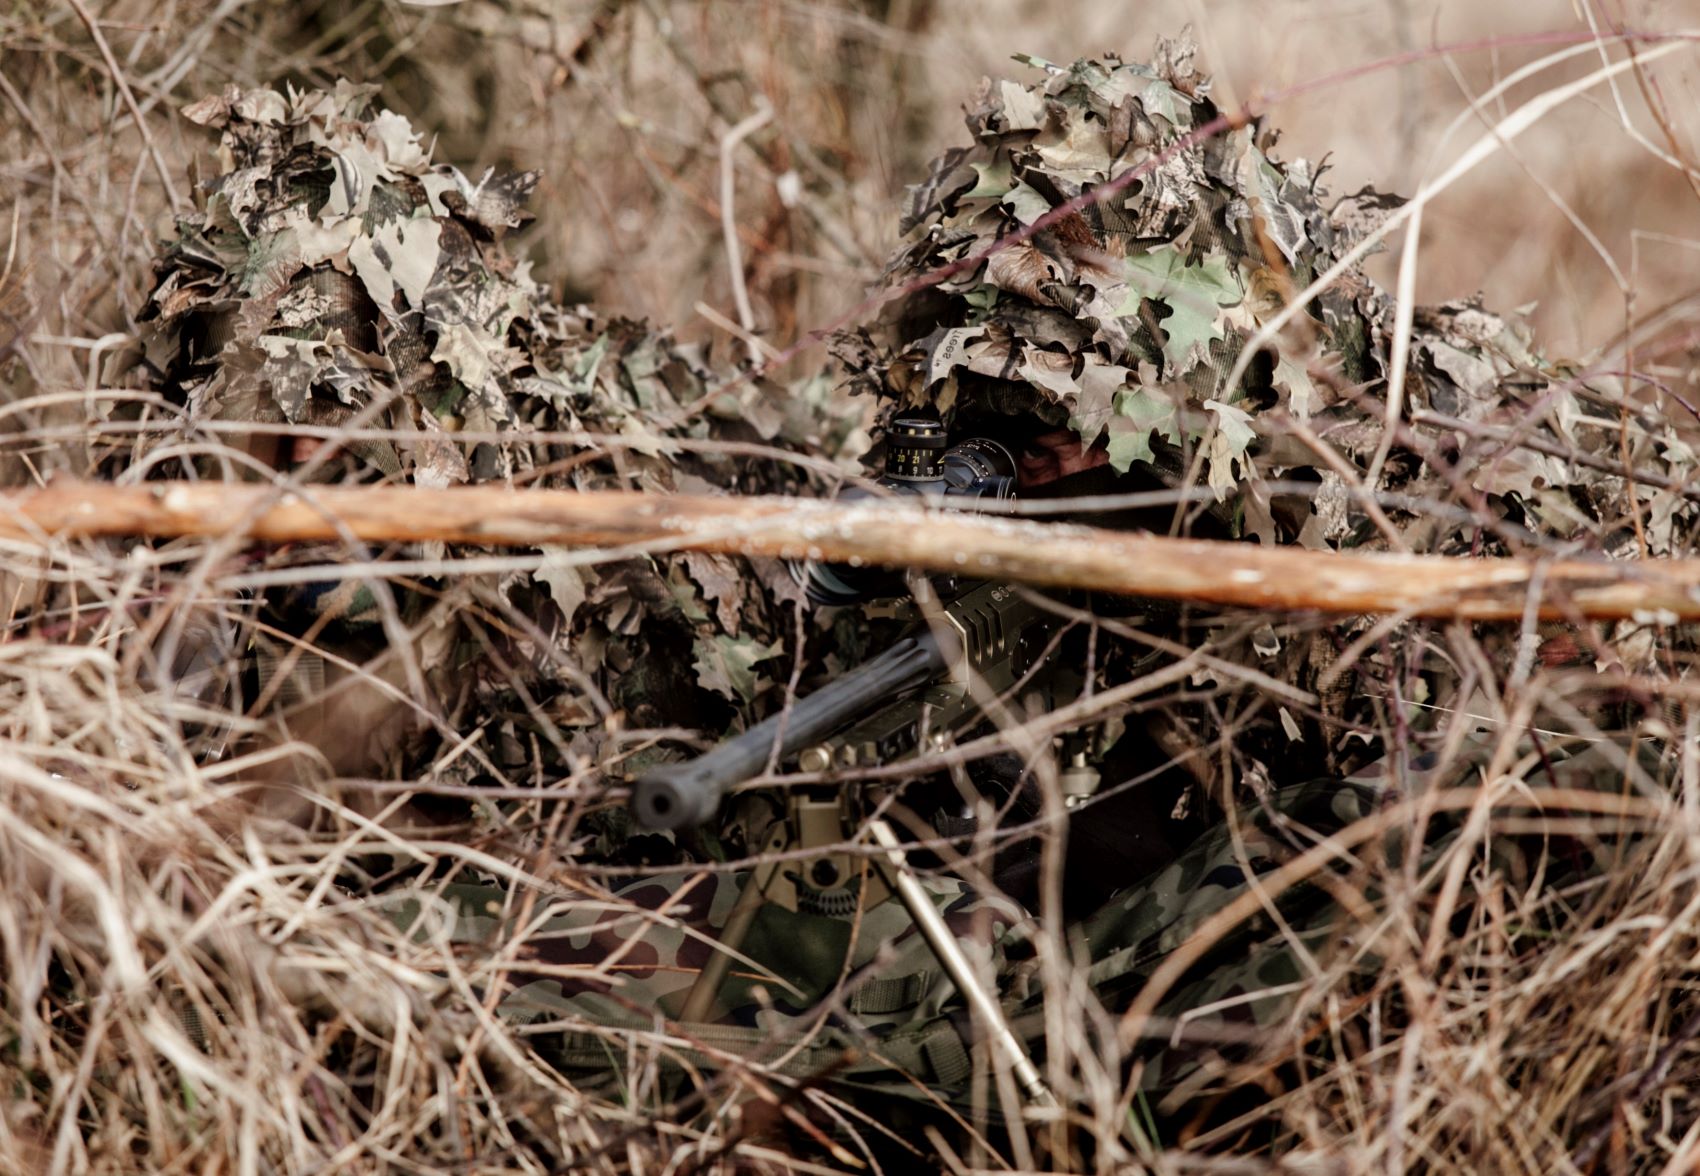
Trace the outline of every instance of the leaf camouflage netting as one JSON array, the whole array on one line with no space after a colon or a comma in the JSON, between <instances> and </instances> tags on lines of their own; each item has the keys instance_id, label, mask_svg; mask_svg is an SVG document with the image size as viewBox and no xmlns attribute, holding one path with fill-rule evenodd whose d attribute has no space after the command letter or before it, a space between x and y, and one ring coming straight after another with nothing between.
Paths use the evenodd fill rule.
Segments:
<instances>
[{"instance_id":1,"label":"leaf camouflage netting","mask_svg":"<svg viewBox=\"0 0 1700 1176\"><path fill-rule=\"evenodd\" d=\"M433 165L405 118L371 107L374 88L340 83L334 92L232 92L191 105L187 117L221 132L218 176L208 187L205 211L182 220L143 316L145 368L165 399L130 411L139 421L168 415L174 427L96 456L109 476L257 478L307 465L309 481L400 480L431 488L486 481L546 487L824 494L853 419L828 410L824 381L785 394L758 382L693 409L717 381L698 356L642 325L556 304L500 242L523 222L536 173L488 174L476 185L451 166ZM551 733L556 771L594 763L608 769L637 742L622 733L610 743L609 715L634 728L720 727L772 685L780 645L743 634L790 633L799 586L774 560L736 567L726 556L692 553L603 562L558 549L533 570L456 581L408 599L407 624L432 632L419 653L435 697L457 700L440 715L446 730L485 725L525 763L533 750L514 726ZM308 583L274 606L285 626L319 618L345 635L379 620L372 588L354 581ZM524 621L507 670L490 664L471 623L458 632L455 618L474 606ZM519 710L524 690L548 690L546 723ZM355 430L330 462L315 458L318 438ZM560 634L584 643L570 660L550 653ZM373 754L364 770L406 770ZM235 425L318 427L248 432ZM305 564L325 555L306 551L282 562ZM597 690L581 667L605 667ZM195 444L220 425L215 448Z\"/></svg>"},{"instance_id":2,"label":"leaf camouflage netting","mask_svg":"<svg viewBox=\"0 0 1700 1176\"><path fill-rule=\"evenodd\" d=\"M987 82L967 116L974 143L939 157L925 182L910 188L903 223L910 242L889 260L884 280L893 288L970 257L1063 204L1138 169L1132 184L929 288L893 299L878 326L839 340L860 385L909 406L929 404L946 413L999 381L998 400L1033 398L1036 412L1106 446L1110 464L1124 472L1138 462L1181 482L1197 460L1235 535L1315 547L1387 548L1343 475L1277 423L1287 417L1301 422L1361 471L1382 441L1392 300L1354 266L1316 292L1309 287L1403 203L1367 189L1324 208L1317 175L1303 159L1286 165L1271 155L1275 135L1256 123L1193 140L1217 113L1185 42L1164 42L1151 65L1092 59L1066 68L1031 59L1042 83ZM1607 554L1671 554L1691 541L1695 500L1679 486L1694 455L1674 426L1536 353L1519 321L1465 301L1418 311L1404 412L1392 441L1400 456L1382 478L1402 542L1410 551L1483 554L1552 540L1599 541ZM1308 312L1247 358L1249 341L1302 292ZM1618 452L1642 477L1631 508L1620 471L1575 457ZM1298 472L1315 486L1301 498L1284 498L1262 484ZM1431 515L1418 504L1456 502L1458 508ZM1505 446L1509 433L1537 445Z\"/></svg>"},{"instance_id":3,"label":"leaf camouflage netting","mask_svg":"<svg viewBox=\"0 0 1700 1176\"><path fill-rule=\"evenodd\" d=\"M1275 134L1259 122L1195 137L1217 114L1186 38L1162 40L1151 64L1089 59L1067 67L1022 57L1044 76L1037 84L988 80L967 114L974 145L941 155L904 203L905 244L889 260L883 282L892 295L874 326L840 334L835 349L858 389L888 399L890 414L919 407L957 416L1017 415L1029 431L1065 425L1124 478L1093 489L1205 488L1193 509L1165 512L1154 528L1323 549L1475 555L1594 552L1617 558L1691 552L1695 538L1694 426L1644 398L1625 399L1621 380L1542 358L1517 317L1490 313L1472 299L1417 309L1401 408L1389 431L1386 397L1394 301L1354 264L1313 288L1403 202L1366 188L1325 208L1316 172L1303 160L1285 164L1272 155ZM1364 746L1369 700L1336 657L1373 628L1367 618L1279 642L1269 635L1242 650L1276 678L1317 690L1340 745ZM1597 662L1652 673L1662 650L1692 648L1692 629L1632 622L1582 642L1570 626L1545 625L1535 639L1546 664ZM1428 666L1420 656L1373 688L1382 699L1401 692L1396 676L1415 672L1416 704L1456 701L1457 666ZM1098 187L1139 172L1130 185L979 261L996 243ZM1299 298L1304 312L1266 339L1259 334ZM949 267L945 280L923 287L917 279Z\"/></svg>"},{"instance_id":4,"label":"leaf camouflage netting","mask_svg":"<svg viewBox=\"0 0 1700 1176\"><path fill-rule=\"evenodd\" d=\"M795 856L751 863L786 817L786 788L743 792L700 831L640 832L623 807L631 779L746 729L874 657L901 624L878 610L812 608L794 570L774 561L661 549L494 551L346 544L88 543L0 567L9 636L0 649L0 954L10 975L0 1039L11 1072L0 1153L66 1170L481 1171L909 1170L951 1162L1064 1170L1278 1163L1581 1170L1608 1154L1650 1170L1694 1127L1693 887L1678 798L1691 799L1699 717L1686 705L1694 629L1662 617L1499 626L1232 613L1057 593L1051 661L1069 665L1079 723L953 758L941 742L926 771L873 773L851 820L903 810L924 889L1060 1104L1029 1106L903 906L872 901L873 852L858 842L852 882L814 888ZM1153 63L1024 61L1037 81L988 81L967 112L972 145L947 152L909 193L878 316L833 340L842 369L786 385L728 369L646 325L559 304L510 248L536 174L462 175L364 88L228 91L184 111L220 136L217 168L163 250L138 333L79 457L100 478L266 482L305 499L329 483L470 484L829 497L849 478L873 412L876 460L898 416L931 418L1015 452L1026 500L1082 520L1260 544L1455 555L1665 556L1694 549L1693 429L1619 378L1547 359L1517 320L1466 300L1417 311L1405 384L1388 408L1395 306L1351 257L1402 205L1369 189L1325 205L1317 169L1277 159L1260 123L1202 133L1218 116L1188 41L1160 41ZM794 897L756 910L710 1015L686 1017L693 987L765 864ZM1064 812L1058 782L1091 775L1098 793ZM1020 236L1064 204L1133 175L1125 186Z\"/></svg>"}]
</instances>

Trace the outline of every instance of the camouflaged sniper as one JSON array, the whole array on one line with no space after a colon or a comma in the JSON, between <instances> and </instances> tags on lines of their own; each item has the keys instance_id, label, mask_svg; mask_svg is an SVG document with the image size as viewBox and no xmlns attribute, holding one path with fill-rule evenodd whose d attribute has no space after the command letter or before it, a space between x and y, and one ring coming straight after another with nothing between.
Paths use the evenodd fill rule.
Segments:
<instances>
[{"instance_id":1,"label":"camouflaged sniper","mask_svg":"<svg viewBox=\"0 0 1700 1176\"><path fill-rule=\"evenodd\" d=\"M162 265L147 353L161 390L185 411L185 436L199 419L337 424L378 405L377 423L432 433L428 441L350 449L365 473L433 485L538 474L546 485L813 491L777 464L701 456L674 443L716 431L793 442L817 433L821 399L748 397L710 421L672 422L707 386L704 370L661 336L557 306L499 246L532 181L491 176L478 184L431 162L396 115L368 113L368 92L342 85L334 94L233 93L195 107L195 117L223 132L224 171ZM1323 293L1306 331L1293 331L1242 388L1220 386L1245 338L1389 202L1366 192L1323 210L1311 171L1275 160L1256 128L1244 128L1180 151L1123 197L891 308L875 327L840 342L861 384L900 403L955 411L970 397L1048 419L1106 444L1117 469L1145 465L1174 482L1202 444L1204 477L1246 536L1334 547L1380 543L1338 476L1265 420L1282 408L1359 464L1380 443L1378 405L1361 394L1383 373L1387 299L1359 275ZM624 751L600 720L603 700L654 727L763 709L796 589L777 567L685 554L590 567L564 554L535 573L469 587L532 609L552 600L568 655L557 660L522 639L549 721L570 734L564 757L611 763ZM723 1026L694 1026L673 1055L699 1066L790 1051L798 1073L818 1073L854 1045L866 1052L843 1078L924 1097L905 1075L960 1099L977 1046L899 909L890 902L859 916L764 909ZM893 282L965 255L1085 188L1123 173L1209 117L1208 86L1184 45L1164 44L1150 67L1111 60L1040 69L1038 81L990 84L969 119L974 145L943 158L909 205L910 244L891 263ZM523 977L501 1007L587 1082L619 1070L631 1027L654 1027L681 997L738 893L732 876L678 873L640 882L597 904L566 894L541 924L513 925L514 894L497 886L427 886L385 899L414 934L495 948L523 934L525 957L576 971ZM1245 829L1219 828L1083 923L1094 989L1113 1005L1198 922L1278 862L1421 778L1412 759L1367 779L1276 788ZM1569 445L1591 445L1624 425L1607 395L1543 366L1514 323L1463 303L1420 316L1408 408ZM1452 500L1457 478L1508 524L1485 542L1587 531L1625 517L1630 484L1616 475L1451 428L1409 425L1434 446L1395 461L1383 488ZM1161 1006L1172 1015L1230 997L1229 1014L1268 1024L1292 1013L1283 985L1300 976L1289 942L1248 927ZM1026 912L946 879L933 886L942 908L988 961L1008 1013L1043 1047L1040 999L1023 946ZM451 721L495 716L493 745L505 766L525 763L536 722L447 609L433 668L469 679ZM1640 481L1633 490L1652 551L1686 541L1694 519L1688 496ZM1665 425L1631 412L1625 441L1634 464L1678 481L1691 456ZM1472 520L1390 507L1415 550L1466 551L1479 538ZM1315 956L1333 943L1329 906L1308 892L1287 920ZM1260 485L1302 465L1320 482L1294 521ZM1193 1080L1195 1056L1181 1049L1146 1054L1149 1087ZM579 427L624 438L621 448L529 439L536 431ZM454 434L489 429L503 440L462 442ZM255 438L260 461L288 461Z\"/></svg>"},{"instance_id":2,"label":"camouflaged sniper","mask_svg":"<svg viewBox=\"0 0 1700 1176\"><path fill-rule=\"evenodd\" d=\"M976 253L1069 200L1149 163L1130 187L930 288L898 295L875 325L839 337L837 348L861 387L904 407L929 405L948 415L969 403L1037 414L1104 445L1116 470L1139 464L1179 483L1201 445L1204 482L1230 509L1236 534L1320 548L1386 546L1336 471L1278 426L1277 412L1299 420L1351 462L1366 467L1379 442L1393 301L1355 268L1322 292L1234 388L1224 384L1248 338L1402 202L1367 189L1325 206L1318 173L1304 161L1275 158L1273 133L1255 123L1176 148L1191 131L1215 117L1208 79L1193 68L1194 45L1185 39L1160 42L1151 64L1097 58L1062 66L1022 56L1038 80L985 82L966 117L972 142L943 154L905 200L904 243L886 266L888 289ZM1668 422L1621 402L1621 380L1584 381L1538 354L1521 322L1464 300L1417 312L1403 428L1381 488L1410 550L1482 554L1470 509L1443 516L1397 502L1478 496L1507 526L1490 550L1540 534L1567 539L1598 528L1621 554L1631 514L1642 514L1648 554L1667 555L1693 538L1696 500L1679 486L1695 455ZM1621 432L1625 461L1662 484L1637 483L1631 505L1625 479L1563 455L1618 452ZM1301 469L1319 484L1313 494L1274 505L1266 484Z\"/></svg>"},{"instance_id":3,"label":"camouflaged sniper","mask_svg":"<svg viewBox=\"0 0 1700 1176\"><path fill-rule=\"evenodd\" d=\"M949 419L996 412L1073 430L1136 490L1204 483L1209 534L1330 550L1390 550L1396 540L1406 551L1469 556L1542 551L1661 556L1692 549L1700 515L1690 434L1638 396L1626 400L1622 377L1594 377L1539 354L1522 322L1468 300L1416 309L1401 420L1376 486L1364 482L1383 440L1393 300L1355 266L1318 294L1230 388L1225 383L1253 334L1402 203L1368 189L1329 203L1310 164L1276 157L1273 134L1258 122L1180 145L1217 114L1188 40L1160 41L1151 63L1092 58L1064 66L1024 57L1030 78L986 81L966 115L970 141L941 155L904 201L904 242L888 262L883 285L893 293L876 322L834 340L855 388L882 398L890 415L925 406ZM1328 746L1323 771L1350 771L1378 753L1352 733L1376 725L1383 688L1333 666L1372 625L1366 618L1319 625L1293 639L1246 642L1237 653L1267 673L1321 695L1320 723L1279 728L1270 716L1243 730L1252 761L1273 762L1297 731ZM1117 194L928 288L911 288L924 274L979 254L1063 203L1145 165L1151 169ZM1693 627L1654 633L1641 621L1617 624L1609 636L1632 670L1650 667L1661 643L1694 644ZM1542 626L1542 662L1581 656L1563 626ZM1427 702L1447 704L1455 672L1439 665Z\"/></svg>"},{"instance_id":4,"label":"camouflaged sniper","mask_svg":"<svg viewBox=\"0 0 1700 1176\"><path fill-rule=\"evenodd\" d=\"M1102 441L1116 470L1143 464L1174 484L1200 446L1205 480L1244 536L1323 547L1385 546L1335 469L1277 426L1277 411L1302 422L1362 469L1381 441L1382 414L1374 383L1385 376L1390 300L1357 270L1318 295L1310 319L1286 333L1238 388L1223 383L1248 338L1398 202L1365 190L1324 212L1315 178L1304 163L1283 164L1271 155L1272 138L1249 126L1179 150L1113 204L1100 204L937 285L895 299L875 327L837 340L859 386L891 400L892 412L928 406L944 417L991 408L1067 425L1089 445ZM1696 515L1680 476L1691 455L1671 427L1536 355L1521 325L1465 301L1418 313L1403 436L1381 487L1408 548L1465 554L1598 533L1621 545L1633 514L1660 521L1646 548L1656 554L1684 541ZM1038 84L988 83L968 120L976 144L944 155L911 194L904 226L910 241L886 269L892 287L971 255L1082 192L1148 160L1215 115L1186 45L1164 42L1150 67L1110 60L1048 66ZM1369 752L1353 776L1273 789L1252 815L1280 833L1264 853L1255 839L1236 850L1221 829L1195 843L1172 868L1132 885L1084 925L1093 950L1092 986L1108 1004L1134 989L1196 923L1310 840L1358 820L1400 793L1467 780L1478 755L1447 763L1448 779L1431 779L1432 752ZM1333 957L1332 909L1318 893L1305 891L1287 913L1295 943L1248 924L1163 1004L1172 1016L1207 1005L1267 1025L1292 1014L1301 956ZM1559 453L1613 452L1619 438L1643 482L1516 443L1532 437ZM1172 1090L1194 1070L1188 1049L1148 1053L1146 1087ZM1318 487L1278 513L1266 483L1301 466ZM1623 775L1608 757L1564 773L1581 786L1615 787ZM1280 668L1311 681L1324 668L1302 648ZM1037 1035L1039 1019L1017 999L1005 1012ZM1459 501L1469 508L1439 513L1421 503ZM1423 851L1431 859L1447 841L1440 830ZM1483 541L1482 517L1502 524Z\"/></svg>"},{"instance_id":5,"label":"camouflaged sniper","mask_svg":"<svg viewBox=\"0 0 1700 1176\"><path fill-rule=\"evenodd\" d=\"M410 441L352 439L319 478L395 479L433 487L492 480L539 486L693 492L825 494L819 475L800 465L688 448L689 441L750 442L831 455L855 426L850 414L832 408L826 380L807 381L783 393L761 381L745 385L687 420L682 411L718 382L701 355L640 324L558 304L503 241L524 220L536 173L488 173L476 182L432 158L406 120L371 103L376 88L339 82L332 92L230 91L188 107L188 117L220 133L219 173L202 187L203 210L181 219L143 318L144 378L182 412L177 431L104 454L108 474L139 464L149 475L251 478L272 465L291 469L318 441L221 432L224 443L247 451L157 463L148 456L161 442L196 441L198 422L339 426L360 417L368 428L424 434ZM745 708L767 704L800 591L779 563L686 552L600 563L549 549L536 572L459 578L445 587L418 656L460 708L444 717L470 726L499 715L499 762L524 772L533 739L543 737L556 771L624 756L626 737L612 737L605 718L620 711L626 728L729 726ZM546 725L524 704L463 620L468 599L490 600L540 620L572 655L550 656L531 635L516 635L511 660L540 695ZM375 620L370 593L356 583L294 592L290 607L333 620L329 641ZM284 689L285 701L314 693L315 681ZM429 760L428 745L408 752L412 764Z\"/></svg>"}]
</instances>

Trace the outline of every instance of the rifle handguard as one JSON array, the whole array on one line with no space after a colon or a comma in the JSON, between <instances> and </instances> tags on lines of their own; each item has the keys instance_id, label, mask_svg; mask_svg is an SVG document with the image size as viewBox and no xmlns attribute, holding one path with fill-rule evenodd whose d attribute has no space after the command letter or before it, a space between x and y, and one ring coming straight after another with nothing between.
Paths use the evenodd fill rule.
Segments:
<instances>
[{"instance_id":1,"label":"rifle handguard","mask_svg":"<svg viewBox=\"0 0 1700 1176\"><path fill-rule=\"evenodd\" d=\"M766 767L778 742L781 762L898 695L931 682L947 668L947 660L932 632L923 631L903 638L874 659L827 684L819 690L691 761L654 768L636 780L630 807L637 823L648 830L683 829L706 823L715 816L728 789L761 773Z\"/></svg>"}]
</instances>

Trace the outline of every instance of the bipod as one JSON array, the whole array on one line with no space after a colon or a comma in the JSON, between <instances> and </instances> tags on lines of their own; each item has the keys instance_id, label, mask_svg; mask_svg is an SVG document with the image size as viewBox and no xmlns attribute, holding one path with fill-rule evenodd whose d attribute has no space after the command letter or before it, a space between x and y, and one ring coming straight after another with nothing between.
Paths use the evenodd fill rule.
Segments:
<instances>
[{"instance_id":1,"label":"bipod","mask_svg":"<svg viewBox=\"0 0 1700 1176\"><path fill-rule=\"evenodd\" d=\"M873 871L857 870L853 854L828 852L831 846L845 844L849 822L843 797L800 788L789 795L786 814L772 822L761 841L760 862L752 872L721 932L718 947L689 990L679 1018L687 1023L714 1019L716 999L760 909L769 902L798 912L804 893L849 893L867 910L895 893L944 970L1009 1066L1027 1100L1034 1106L1056 1106L1054 1098L1003 1013L996 996L981 983L972 964L908 862L901 842L886 819L875 817L865 823L878 852L872 859ZM797 850L820 850L819 857L798 858Z\"/></svg>"}]
</instances>

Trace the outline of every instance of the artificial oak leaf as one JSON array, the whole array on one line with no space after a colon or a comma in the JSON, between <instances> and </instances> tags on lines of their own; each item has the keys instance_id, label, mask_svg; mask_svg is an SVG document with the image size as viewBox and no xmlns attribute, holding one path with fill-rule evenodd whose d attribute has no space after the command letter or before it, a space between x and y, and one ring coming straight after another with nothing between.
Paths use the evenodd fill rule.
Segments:
<instances>
[{"instance_id":1,"label":"artificial oak leaf","mask_svg":"<svg viewBox=\"0 0 1700 1176\"><path fill-rule=\"evenodd\" d=\"M391 220L380 225L368 236L361 236L350 245L347 258L372 300L387 317L396 318L404 310L422 308L425 293L436 270L440 254L441 224L432 217L408 220ZM398 307L394 298L399 289L403 297L403 305Z\"/></svg>"},{"instance_id":2,"label":"artificial oak leaf","mask_svg":"<svg viewBox=\"0 0 1700 1176\"><path fill-rule=\"evenodd\" d=\"M1010 191L1013 185L1010 163L1006 157L1001 156L989 163L974 163L970 164L978 178L976 185L961 198L1000 198Z\"/></svg>"},{"instance_id":3,"label":"artificial oak leaf","mask_svg":"<svg viewBox=\"0 0 1700 1176\"><path fill-rule=\"evenodd\" d=\"M923 340L919 346L926 358L926 386L930 387L947 376L957 367L969 362L968 345L985 334L987 328L976 326L943 329Z\"/></svg>"},{"instance_id":4,"label":"artificial oak leaf","mask_svg":"<svg viewBox=\"0 0 1700 1176\"><path fill-rule=\"evenodd\" d=\"M1065 353L1045 348L1028 346L1024 349L1023 360L1017 371L1019 377L1033 385L1045 389L1058 403L1069 404L1081 388L1073 373L1073 357Z\"/></svg>"},{"instance_id":5,"label":"artificial oak leaf","mask_svg":"<svg viewBox=\"0 0 1700 1176\"><path fill-rule=\"evenodd\" d=\"M1082 446L1091 447L1102 433L1115 411L1114 398L1125 386L1133 372L1126 367L1105 363L1089 354L1078 381L1079 390L1068 425L1079 434Z\"/></svg>"},{"instance_id":6,"label":"artificial oak leaf","mask_svg":"<svg viewBox=\"0 0 1700 1176\"><path fill-rule=\"evenodd\" d=\"M1196 363L1209 341L1223 337L1218 325L1219 307L1235 306L1244 296L1241 287L1224 254L1212 254L1199 264L1189 266L1176 248L1164 247L1124 259L1124 275L1130 291L1117 314L1137 316L1142 299L1161 300L1172 313L1160 323L1166 338L1163 349L1171 377L1185 374Z\"/></svg>"},{"instance_id":7,"label":"artificial oak leaf","mask_svg":"<svg viewBox=\"0 0 1700 1176\"><path fill-rule=\"evenodd\" d=\"M1065 120L1060 127L1055 122L1034 137L1032 144L1040 159L1045 173L1067 183L1077 184L1093 182L1102 176L1109 154L1106 127L1103 122L1076 116Z\"/></svg>"},{"instance_id":8,"label":"artificial oak leaf","mask_svg":"<svg viewBox=\"0 0 1700 1176\"><path fill-rule=\"evenodd\" d=\"M533 574L535 580L544 584L562 613L564 626L570 629L575 613L587 598L588 592L584 575L577 560L582 559L582 553L564 547L546 546L541 548L545 558Z\"/></svg>"},{"instance_id":9,"label":"artificial oak leaf","mask_svg":"<svg viewBox=\"0 0 1700 1176\"><path fill-rule=\"evenodd\" d=\"M1114 398L1115 415L1108 421L1110 463L1119 472L1126 472L1134 461L1150 462L1154 456L1150 441L1153 430L1177 445L1181 439L1179 407L1165 388L1137 387L1117 393Z\"/></svg>"},{"instance_id":10,"label":"artificial oak leaf","mask_svg":"<svg viewBox=\"0 0 1700 1176\"><path fill-rule=\"evenodd\" d=\"M253 342L265 358L259 369L260 378L270 389L272 395L289 420L298 420L303 411L312 386L320 376L329 359L332 342L340 342L340 332L333 331L330 338L323 340L300 339L274 334L261 335Z\"/></svg>"},{"instance_id":11,"label":"artificial oak leaf","mask_svg":"<svg viewBox=\"0 0 1700 1176\"><path fill-rule=\"evenodd\" d=\"M701 587L704 597L713 602L716 618L723 629L730 631L735 630L746 593L746 582L738 566L727 556L712 553L684 552L682 558L689 575Z\"/></svg>"},{"instance_id":12,"label":"artificial oak leaf","mask_svg":"<svg viewBox=\"0 0 1700 1176\"><path fill-rule=\"evenodd\" d=\"M698 636L694 643L696 658L693 664L700 685L737 702L749 703L771 684L770 680L758 674L753 666L776 656L782 649L782 642L763 643L750 638L725 634L719 634L708 637Z\"/></svg>"},{"instance_id":13,"label":"artificial oak leaf","mask_svg":"<svg viewBox=\"0 0 1700 1176\"><path fill-rule=\"evenodd\" d=\"M709 620L709 616L697 587L693 583L682 563L674 562L669 565L667 572L667 582L674 599L683 615L695 625L705 625Z\"/></svg>"},{"instance_id":14,"label":"artificial oak leaf","mask_svg":"<svg viewBox=\"0 0 1700 1176\"><path fill-rule=\"evenodd\" d=\"M1019 182L1002 195L1001 203L1010 209L1020 223L1024 225L1029 225L1052 210L1052 203L1034 188L1024 182Z\"/></svg>"},{"instance_id":15,"label":"artificial oak leaf","mask_svg":"<svg viewBox=\"0 0 1700 1176\"><path fill-rule=\"evenodd\" d=\"M1220 502L1236 485L1233 466L1237 463L1241 477L1247 474L1251 462L1245 451L1257 435L1250 415L1242 410L1213 399L1205 401L1203 406L1216 416L1216 427L1210 446L1207 480Z\"/></svg>"},{"instance_id":16,"label":"artificial oak leaf","mask_svg":"<svg viewBox=\"0 0 1700 1176\"><path fill-rule=\"evenodd\" d=\"M1273 375L1273 383L1278 391L1285 391L1288 410L1296 417L1302 420L1307 419L1321 406L1321 395L1304 365L1282 352L1276 364Z\"/></svg>"},{"instance_id":17,"label":"artificial oak leaf","mask_svg":"<svg viewBox=\"0 0 1700 1176\"><path fill-rule=\"evenodd\" d=\"M1155 457L1150 440L1151 432L1150 428L1141 428L1125 418L1111 417L1107 423L1108 440L1107 449L1109 464L1117 473L1126 473L1135 462L1151 463Z\"/></svg>"},{"instance_id":18,"label":"artificial oak leaf","mask_svg":"<svg viewBox=\"0 0 1700 1176\"><path fill-rule=\"evenodd\" d=\"M450 321L437 326L438 342L431 355L432 360L447 364L456 378L473 391L482 391L496 375L505 374L520 362L520 357L489 332L462 321Z\"/></svg>"},{"instance_id":19,"label":"artificial oak leaf","mask_svg":"<svg viewBox=\"0 0 1700 1176\"><path fill-rule=\"evenodd\" d=\"M1006 131L1035 130L1043 126L1045 119L1045 102L1043 94L1014 82L1006 81L1000 82L1000 92L1005 122L1004 127Z\"/></svg>"}]
</instances>

